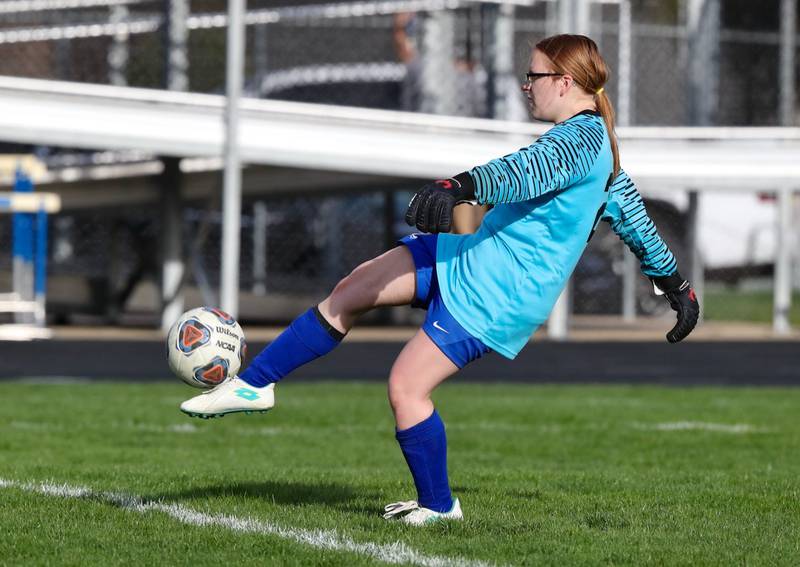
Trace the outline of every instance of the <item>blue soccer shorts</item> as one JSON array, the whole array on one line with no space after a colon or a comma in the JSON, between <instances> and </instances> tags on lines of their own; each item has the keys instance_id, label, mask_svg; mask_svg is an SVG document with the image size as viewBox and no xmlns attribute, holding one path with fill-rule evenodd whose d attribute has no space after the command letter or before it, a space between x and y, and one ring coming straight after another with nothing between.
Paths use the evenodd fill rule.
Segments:
<instances>
[{"instance_id":1,"label":"blue soccer shorts","mask_svg":"<svg viewBox=\"0 0 800 567\"><path fill-rule=\"evenodd\" d=\"M413 234L401 239L399 243L405 245L411 253L414 261L416 273L416 285L415 300L411 303L412 307L427 309L427 314L421 329L458 368L462 368L468 363L481 357L491 349L467 332L453 317L447 309L441 297L436 270L436 262L437 234Z\"/></svg>"}]
</instances>

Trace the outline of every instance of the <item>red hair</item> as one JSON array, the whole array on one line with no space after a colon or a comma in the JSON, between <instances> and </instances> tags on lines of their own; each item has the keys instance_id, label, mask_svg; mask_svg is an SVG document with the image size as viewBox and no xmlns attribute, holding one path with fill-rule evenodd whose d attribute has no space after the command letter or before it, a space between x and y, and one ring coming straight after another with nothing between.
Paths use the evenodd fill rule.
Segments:
<instances>
[{"instance_id":1,"label":"red hair","mask_svg":"<svg viewBox=\"0 0 800 567\"><path fill-rule=\"evenodd\" d=\"M613 159L614 177L618 174L620 167L619 150L614 128L615 124L615 114L610 99L604 91L604 86L609 78L609 70L594 41L584 35L562 34L546 38L537 43L535 48L545 55L551 62L556 72L570 75L578 86L583 89L586 93L594 95L597 108L605 123L611 146Z\"/></svg>"}]
</instances>

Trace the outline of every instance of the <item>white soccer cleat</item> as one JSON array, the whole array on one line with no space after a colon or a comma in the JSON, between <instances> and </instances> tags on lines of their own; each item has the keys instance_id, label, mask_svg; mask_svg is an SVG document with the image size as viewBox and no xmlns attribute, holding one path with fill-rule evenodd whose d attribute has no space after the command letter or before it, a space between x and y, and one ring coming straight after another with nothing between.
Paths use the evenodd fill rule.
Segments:
<instances>
[{"instance_id":1,"label":"white soccer cleat","mask_svg":"<svg viewBox=\"0 0 800 567\"><path fill-rule=\"evenodd\" d=\"M236 376L215 387L183 402L180 407L181 411L192 417L206 418L221 417L227 414L240 412L249 413L257 412L264 413L274 407L274 383L260 388L253 387Z\"/></svg>"},{"instance_id":2,"label":"white soccer cleat","mask_svg":"<svg viewBox=\"0 0 800 567\"><path fill-rule=\"evenodd\" d=\"M446 520L463 520L463 515L459 499L456 498L450 511L446 512L437 512L430 509L419 506L417 501L413 501L399 502L387 505L383 516L386 520L397 518L401 521L409 525L420 526L426 525Z\"/></svg>"}]
</instances>

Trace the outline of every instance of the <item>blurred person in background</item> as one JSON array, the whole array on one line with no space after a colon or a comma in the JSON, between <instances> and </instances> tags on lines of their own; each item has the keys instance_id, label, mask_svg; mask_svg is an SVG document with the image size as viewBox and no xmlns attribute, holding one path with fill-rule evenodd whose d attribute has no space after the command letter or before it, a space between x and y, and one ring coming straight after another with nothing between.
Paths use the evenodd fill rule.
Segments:
<instances>
[{"instance_id":1,"label":"blurred person in background","mask_svg":"<svg viewBox=\"0 0 800 567\"><path fill-rule=\"evenodd\" d=\"M472 56L472 42L468 29L466 34L465 57L453 59L449 78L454 83L453 88L433 90L426 89L423 77L423 64L419 46L423 15L413 12L405 12L394 15L393 40L396 56L406 66L406 73L400 87L400 108L405 111L435 113L442 107L448 115L470 117L488 117L488 107L485 95L486 73ZM458 206L454 209L452 232L459 234L474 233L477 229L490 206L470 203ZM446 97L446 101L438 100Z\"/></svg>"},{"instance_id":2,"label":"blurred person in background","mask_svg":"<svg viewBox=\"0 0 800 567\"><path fill-rule=\"evenodd\" d=\"M191 416L210 417L236 412L263 411L274 407L274 384L296 368L334 350L362 314L380 305L410 305L428 310L424 324L398 355L389 375L388 394L396 425L395 435L410 470L418 498L387 505L384 517L418 525L463 518L460 501L451 494L447 468L447 443L444 425L430 397L436 387L466 365L492 350L513 360L548 316L600 220L606 220L640 260L642 270L677 313L677 323L667 334L668 342L680 342L695 328L700 309L691 285L678 273L676 260L647 215L642 199L628 175L621 168L615 133L613 108L604 90L609 72L593 41L582 35L558 35L543 40L534 47L522 87L533 117L555 125L531 145L450 178L429 183L417 191L408 208L406 220L423 232L403 238L397 247L361 265L341 281L325 300L300 316L253 360L241 377L236 377L183 403L180 409ZM471 200L494 205L475 234L450 234L454 206Z\"/></svg>"}]
</instances>

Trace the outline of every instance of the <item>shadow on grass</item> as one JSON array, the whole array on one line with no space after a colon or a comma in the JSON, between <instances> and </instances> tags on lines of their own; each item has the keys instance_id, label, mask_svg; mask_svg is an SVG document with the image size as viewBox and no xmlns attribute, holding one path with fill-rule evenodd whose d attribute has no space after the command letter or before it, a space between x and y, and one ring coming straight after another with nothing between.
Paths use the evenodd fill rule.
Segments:
<instances>
[{"instance_id":1,"label":"shadow on grass","mask_svg":"<svg viewBox=\"0 0 800 567\"><path fill-rule=\"evenodd\" d=\"M263 500L277 504L286 505L317 504L335 506L351 501L354 497L354 490L349 486L327 482L323 483L311 483L288 481L265 481L261 482L239 482L221 483L171 492L167 492L151 495L148 499L172 502L183 502L195 500L206 500L219 497L239 497Z\"/></svg>"},{"instance_id":2,"label":"shadow on grass","mask_svg":"<svg viewBox=\"0 0 800 567\"><path fill-rule=\"evenodd\" d=\"M220 483L172 492L166 492L149 495L146 500L173 503L190 504L194 501L206 501L213 498L224 498L228 497L260 500L286 506L320 505L345 512L374 517L383 510L383 506L388 503L384 499L384 495L378 490L371 490L361 487L355 488L349 485L327 482L314 483L291 481L265 481L261 482L240 482Z\"/></svg>"},{"instance_id":3,"label":"shadow on grass","mask_svg":"<svg viewBox=\"0 0 800 567\"><path fill-rule=\"evenodd\" d=\"M194 502L202 502L217 498L238 498L264 501L278 505L289 506L315 505L328 507L343 512L374 518L383 513L383 507L391 501L384 491L376 488L372 489L331 482L309 482L268 480L260 482L223 482L180 490L154 493L141 497L144 502L159 502L191 505ZM456 485L452 488L454 496L462 496L482 492L476 486ZM412 499L416 497L412 486L408 485L394 500Z\"/></svg>"}]
</instances>

